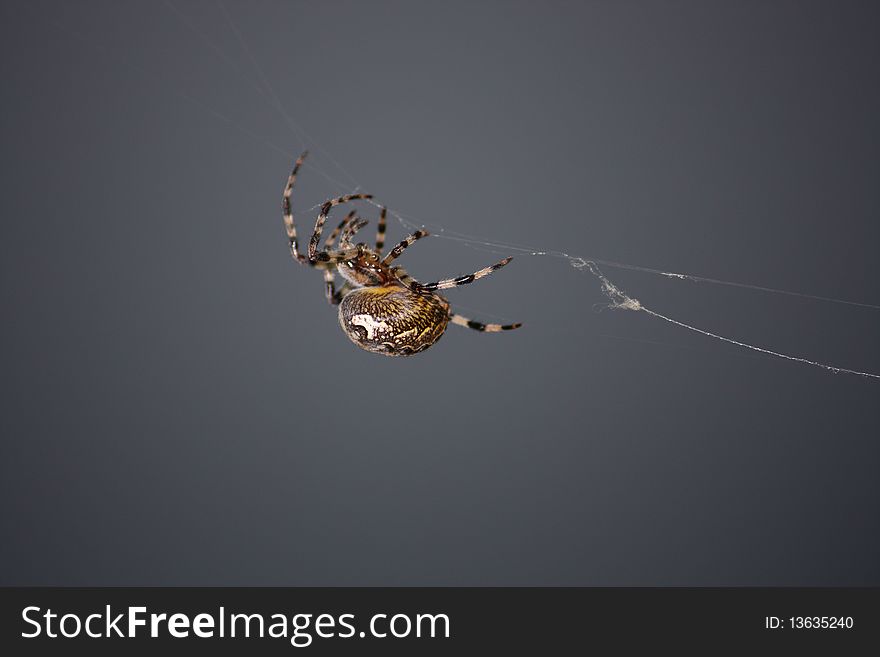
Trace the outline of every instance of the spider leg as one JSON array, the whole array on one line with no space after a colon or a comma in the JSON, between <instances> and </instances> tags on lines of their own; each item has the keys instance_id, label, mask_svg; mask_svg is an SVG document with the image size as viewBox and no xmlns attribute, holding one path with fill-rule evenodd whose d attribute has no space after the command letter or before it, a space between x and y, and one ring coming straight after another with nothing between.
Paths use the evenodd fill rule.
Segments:
<instances>
[{"instance_id":1,"label":"spider leg","mask_svg":"<svg viewBox=\"0 0 880 657\"><path fill-rule=\"evenodd\" d=\"M372 194L349 194L325 202L316 220L314 231L311 237L308 248L308 260L313 263L317 261L328 261L317 257L318 253L318 244L320 240L324 224L331 209L337 205L360 199L372 199Z\"/></svg>"},{"instance_id":2,"label":"spider leg","mask_svg":"<svg viewBox=\"0 0 880 657\"><path fill-rule=\"evenodd\" d=\"M511 330L521 327L522 323L516 323L507 325L495 324L486 324L474 321L458 314L450 313L450 321L455 324L463 326L482 332L497 332Z\"/></svg>"},{"instance_id":3,"label":"spider leg","mask_svg":"<svg viewBox=\"0 0 880 657\"><path fill-rule=\"evenodd\" d=\"M377 229L376 243L376 252L380 254L384 246L385 238L387 208L382 206Z\"/></svg>"},{"instance_id":4,"label":"spider leg","mask_svg":"<svg viewBox=\"0 0 880 657\"><path fill-rule=\"evenodd\" d=\"M356 210L352 210L346 217L332 232L327 239L323 249L328 250L332 247L343 228L356 216Z\"/></svg>"},{"instance_id":5,"label":"spider leg","mask_svg":"<svg viewBox=\"0 0 880 657\"><path fill-rule=\"evenodd\" d=\"M307 261L305 256L298 252L297 235L291 206L290 199L299 169L308 153L306 150L299 156L289 177L283 193L282 206L283 218L286 230L289 240L291 255L298 263L306 263Z\"/></svg>"},{"instance_id":6,"label":"spider leg","mask_svg":"<svg viewBox=\"0 0 880 657\"><path fill-rule=\"evenodd\" d=\"M452 323L467 327L482 332L497 332L511 330L518 328L523 324L517 323L507 325L495 324L486 324L471 320L461 315L449 312L449 318ZM415 290L423 286L414 279L400 266L396 266L391 269L391 271L400 283L411 290Z\"/></svg>"},{"instance_id":7,"label":"spider leg","mask_svg":"<svg viewBox=\"0 0 880 657\"><path fill-rule=\"evenodd\" d=\"M468 275L455 278L446 279L427 284L422 284L408 276L405 282L399 277L397 278L414 292L421 293L427 293L442 289L447 289L471 283L482 278L503 267L511 261L513 257L508 257L499 262Z\"/></svg>"},{"instance_id":8,"label":"spider leg","mask_svg":"<svg viewBox=\"0 0 880 657\"><path fill-rule=\"evenodd\" d=\"M391 267L391 272L400 283L405 287L412 290L414 286L417 287L421 284L408 274L403 267L399 266Z\"/></svg>"},{"instance_id":9,"label":"spider leg","mask_svg":"<svg viewBox=\"0 0 880 657\"><path fill-rule=\"evenodd\" d=\"M325 244L325 250L317 254L318 258L323 254L327 254L332 257L336 254L353 252L357 254L359 249L351 247L351 240L354 234L362 227L367 224L367 220L355 219L355 211L351 211L346 218L334 231ZM332 305L338 305L343 297L351 288L347 280L339 291L335 291L335 267L329 267L324 271L325 289L325 295L328 302ZM339 244L340 250L329 249L333 244L339 232L343 228Z\"/></svg>"},{"instance_id":10,"label":"spider leg","mask_svg":"<svg viewBox=\"0 0 880 657\"><path fill-rule=\"evenodd\" d=\"M340 249L351 248L351 240L358 230L367 224L368 220L357 219L346 227L342 234L339 245Z\"/></svg>"},{"instance_id":11,"label":"spider leg","mask_svg":"<svg viewBox=\"0 0 880 657\"><path fill-rule=\"evenodd\" d=\"M312 266L319 266L324 263L335 264L357 257L361 252L360 246L353 247L339 250L320 251L316 253Z\"/></svg>"},{"instance_id":12,"label":"spider leg","mask_svg":"<svg viewBox=\"0 0 880 657\"><path fill-rule=\"evenodd\" d=\"M343 297L352 289L351 285L347 281L339 290L334 293L332 297L329 301L333 306L337 305L341 302Z\"/></svg>"},{"instance_id":13,"label":"spider leg","mask_svg":"<svg viewBox=\"0 0 880 657\"><path fill-rule=\"evenodd\" d=\"M337 291L335 288L335 282L334 269L327 269L324 271L325 291L325 297L330 305L338 305L347 292L351 289L349 283L346 281L342 287Z\"/></svg>"},{"instance_id":14,"label":"spider leg","mask_svg":"<svg viewBox=\"0 0 880 657\"><path fill-rule=\"evenodd\" d=\"M328 302L332 305L332 300L335 295L335 280L334 269L329 269L324 270L325 296Z\"/></svg>"},{"instance_id":15,"label":"spider leg","mask_svg":"<svg viewBox=\"0 0 880 657\"><path fill-rule=\"evenodd\" d=\"M383 265L388 265L401 255L404 250L417 240L429 235L429 233L425 230L417 230L395 246L385 257L382 262Z\"/></svg>"}]
</instances>

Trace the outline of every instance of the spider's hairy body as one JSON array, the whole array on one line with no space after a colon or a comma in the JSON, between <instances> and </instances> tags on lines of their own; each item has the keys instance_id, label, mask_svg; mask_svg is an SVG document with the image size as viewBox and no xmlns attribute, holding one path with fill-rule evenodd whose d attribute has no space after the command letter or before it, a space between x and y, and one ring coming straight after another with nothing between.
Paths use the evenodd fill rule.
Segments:
<instances>
[{"instance_id":1,"label":"spider's hairy body","mask_svg":"<svg viewBox=\"0 0 880 657\"><path fill-rule=\"evenodd\" d=\"M326 298L331 305L339 305L339 323L350 340L366 351L392 356L413 355L430 347L442 336L450 322L484 332L497 332L518 328L520 324L501 325L476 322L451 312L450 303L436 291L471 283L508 264L510 257L468 275L423 284L410 277L402 267L390 265L409 245L429 234L423 230L417 230L395 246L382 259L386 221L386 209L382 208L374 250L362 242L352 246L351 239L367 222L358 218L354 210L334 229L326 241L323 249L319 249L324 224L330 211L334 206L360 199L372 199L369 194L351 194L327 201L322 205L305 255L299 252L290 199L297 172L307 154L303 154L297 161L285 187L282 203L283 215L292 257L298 262L324 271ZM335 289L335 273L339 273L346 282L340 290Z\"/></svg>"},{"instance_id":2,"label":"spider's hairy body","mask_svg":"<svg viewBox=\"0 0 880 657\"><path fill-rule=\"evenodd\" d=\"M339 323L350 340L365 350L392 356L412 355L430 347L443 335L450 319L449 303L439 295L419 295L397 283L392 283L385 285L359 288L347 294L339 305Z\"/></svg>"},{"instance_id":3,"label":"spider's hairy body","mask_svg":"<svg viewBox=\"0 0 880 657\"><path fill-rule=\"evenodd\" d=\"M389 266L381 264L380 254L361 243L357 245L360 254L353 259L344 261L336 265L336 271L353 286L362 287L366 286L385 285L397 281Z\"/></svg>"},{"instance_id":4,"label":"spider's hairy body","mask_svg":"<svg viewBox=\"0 0 880 657\"><path fill-rule=\"evenodd\" d=\"M351 341L365 350L392 356L412 355L430 347L443 335L450 319L450 304L439 294L420 294L402 284L399 279L401 270L382 263L380 254L363 243L358 243L359 255L353 259L339 263L335 269L354 289L343 296L339 304L338 316L340 325Z\"/></svg>"}]
</instances>

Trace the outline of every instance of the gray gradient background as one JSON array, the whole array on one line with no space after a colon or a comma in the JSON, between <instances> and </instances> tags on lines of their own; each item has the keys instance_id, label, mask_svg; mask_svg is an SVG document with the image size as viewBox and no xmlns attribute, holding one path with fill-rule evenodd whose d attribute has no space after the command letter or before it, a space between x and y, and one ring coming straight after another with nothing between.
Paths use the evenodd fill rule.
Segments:
<instances>
[{"instance_id":1,"label":"gray gradient background","mask_svg":"<svg viewBox=\"0 0 880 657\"><path fill-rule=\"evenodd\" d=\"M345 339L323 297L321 276L290 261L278 208L290 158L302 145L259 87L259 78L215 3L179 3L201 37L164 3L3 3L2 13L2 414L0 584L474 585L880 585L880 384L743 352L638 313L593 310L603 299L595 280L556 258L518 257L507 269L448 296L474 318L525 322L518 333L485 336L453 326L437 346L413 359L388 359L360 351ZM880 303L877 250L880 239L880 46L876 3L655 2L526 4L229 2L228 10L287 111L367 190L417 220L489 239L857 301ZM880 372L879 311L607 269L610 278L659 312L742 340L855 369ZM446 239L430 239L407 251L405 265L419 279L467 273L500 255ZM320 175L345 176L319 153L300 180L295 205L306 232L316 204L340 191Z\"/></svg>"}]
</instances>

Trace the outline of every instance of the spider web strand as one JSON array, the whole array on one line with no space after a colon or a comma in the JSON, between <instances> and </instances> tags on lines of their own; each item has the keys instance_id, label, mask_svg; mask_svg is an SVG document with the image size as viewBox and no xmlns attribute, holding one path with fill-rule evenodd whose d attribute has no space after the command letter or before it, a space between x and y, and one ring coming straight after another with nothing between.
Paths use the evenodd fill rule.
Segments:
<instances>
[{"instance_id":1,"label":"spider web strand","mask_svg":"<svg viewBox=\"0 0 880 657\"><path fill-rule=\"evenodd\" d=\"M610 307L614 309L641 311L669 323L696 333L743 348L789 361L796 362L819 368L837 374L851 374L866 378L880 379L880 375L831 365L779 352L747 343L720 335L680 321L653 310L643 305L639 300L629 296L607 278L593 261L585 261L581 268L585 268L601 282L602 290L611 302Z\"/></svg>"}]
</instances>

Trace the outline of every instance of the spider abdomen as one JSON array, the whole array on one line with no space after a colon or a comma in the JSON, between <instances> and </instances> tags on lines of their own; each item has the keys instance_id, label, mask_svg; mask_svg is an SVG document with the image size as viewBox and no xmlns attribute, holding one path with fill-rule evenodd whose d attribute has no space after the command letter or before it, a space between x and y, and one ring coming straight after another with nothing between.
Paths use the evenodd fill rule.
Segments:
<instances>
[{"instance_id":1,"label":"spider abdomen","mask_svg":"<svg viewBox=\"0 0 880 657\"><path fill-rule=\"evenodd\" d=\"M438 295L420 295L398 284L389 284L382 286L373 286L356 289L345 296L339 304L339 322L349 339L364 350L391 356L413 355L430 347L442 336L450 319L448 302Z\"/></svg>"}]
</instances>

